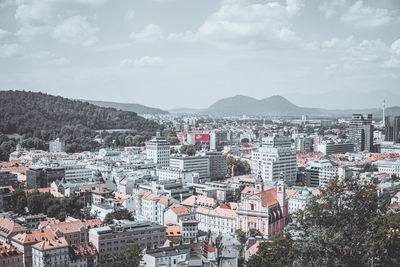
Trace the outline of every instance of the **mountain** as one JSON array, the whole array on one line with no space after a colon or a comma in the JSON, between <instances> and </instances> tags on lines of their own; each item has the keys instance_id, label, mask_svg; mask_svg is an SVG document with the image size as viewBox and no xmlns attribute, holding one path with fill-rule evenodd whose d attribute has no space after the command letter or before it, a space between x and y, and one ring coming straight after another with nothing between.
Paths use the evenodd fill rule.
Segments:
<instances>
[{"instance_id":1,"label":"mountain","mask_svg":"<svg viewBox=\"0 0 400 267\"><path fill-rule=\"evenodd\" d=\"M205 109L186 108L176 108L168 110L170 113L181 114L189 114L200 113L204 111Z\"/></svg>"},{"instance_id":2,"label":"mountain","mask_svg":"<svg viewBox=\"0 0 400 267\"><path fill-rule=\"evenodd\" d=\"M394 107L389 107L385 109L385 116L400 116L400 106L392 106ZM380 109L372 114L374 118L378 117L381 118L383 114L381 113L383 113L382 109Z\"/></svg>"},{"instance_id":3,"label":"mountain","mask_svg":"<svg viewBox=\"0 0 400 267\"><path fill-rule=\"evenodd\" d=\"M219 100L208 108L205 112L210 114L229 115L240 115L244 114L249 115L280 115L287 116L291 115L312 114L320 113L322 109L309 108L305 108L297 106L292 103L283 97L278 95L276 95L259 100L254 98L242 95L235 96Z\"/></svg>"},{"instance_id":4,"label":"mountain","mask_svg":"<svg viewBox=\"0 0 400 267\"><path fill-rule=\"evenodd\" d=\"M104 101L86 100L82 100L82 101L102 107L120 109L118 110L129 111L134 112L140 114L167 114L170 112L157 108L153 108L138 104L123 103L113 102Z\"/></svg>"}]
</instances>

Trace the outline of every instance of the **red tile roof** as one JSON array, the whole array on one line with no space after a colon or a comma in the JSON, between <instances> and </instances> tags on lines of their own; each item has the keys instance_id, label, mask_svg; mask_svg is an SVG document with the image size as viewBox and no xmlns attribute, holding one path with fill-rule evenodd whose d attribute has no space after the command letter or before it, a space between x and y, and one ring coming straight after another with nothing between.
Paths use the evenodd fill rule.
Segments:
<instances>
[{"instance_id":1,"label":"red tile roof","mask_svg":"<svg viewBox=\"0 0 400 267\"><path fill-rule=\"evenodd\" d=\"M51 229L42 229L38 230L31 230L24 233L20 233L12 237L12 240L18 243L26 245L27 244L35 244L42 241L44 239L51 239L55 237L55 232Z\"/></svg>"},{"instance_id":2,"label":"red tile roof","mask_svg":"<svg viewBox=\"0 0 400 267\"><path fill-rule=\"evenodd\" d=\"M190 208L179 204L173 204L168 208L171 209L176 215L180 216L178 215L185 215L190 214L191 210Z\"/></svg>"},{"instance_id":3,"label":"red tile roof","mask_svg":"<svg viewBox=\"0 0 400 267\"><path fill-rule=\"evenodd\" d=\"M26 228L15 222L9 219L4 217L0 217L0 235L7 237L16 232L22 232L27 230Z\"/></svg>"},{"instance_id":4,"label":"red tile roof","mask_svg":"<svg viewBox=\"0 0 400 267\"><path fill-rule=\"evenodd\" d=\"M0 260L4 260L8 257L13 257L19 254L22 255L23 253L15 248L15 247L9 244L0 242ZM4 264L3 266L5 266Z\"/></svg>"}]
</instances>

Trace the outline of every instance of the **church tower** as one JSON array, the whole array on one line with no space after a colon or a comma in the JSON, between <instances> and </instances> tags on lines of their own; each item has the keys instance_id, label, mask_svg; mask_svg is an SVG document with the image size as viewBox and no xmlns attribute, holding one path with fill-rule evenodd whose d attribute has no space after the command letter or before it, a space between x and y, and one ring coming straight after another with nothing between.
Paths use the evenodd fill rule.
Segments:
<instances>
[{"instance_id":1,"label":"church tower","mask_svg":"<svg viewBox=\"0 0 400 267\"><path fill-rule=\"evenodd\" d=\"M277 200L281 208L284 223L285 226L287 222L288 210L288 205L286 197L286 186L283 173L281 173L280 176L280 178L277 184Z\"/></svg>"},{"instance_id":2,"label":"church tower","mask_svg":"<svg viewBox=\"0 0 400 267\"><path fill-rule=\"evenodd\" d=\"M264 184L261 173L261 170L260 165L258 171L258 172L255 185L255 194L259 193L263 191L264 191ZM259 166L260 164L261 166L261 161L259 161Z\"/></svg>"}]
</instances>

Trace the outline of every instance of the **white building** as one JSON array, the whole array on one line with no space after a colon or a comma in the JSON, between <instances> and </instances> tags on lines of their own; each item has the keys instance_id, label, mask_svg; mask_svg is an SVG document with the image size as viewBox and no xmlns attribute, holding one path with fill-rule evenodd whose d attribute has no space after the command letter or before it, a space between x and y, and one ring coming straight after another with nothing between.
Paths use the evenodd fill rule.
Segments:
<instances>
[{"instance_id":1,"label":"white building","mask_svg":"<svg viewBox=\"0 0 400 267\"><path fill-rule=\"evenodd\" d=\"M337 175L340 179L344 178L346 174L346 170L345 166L338 166L329 160L313 160L315 161L310 161L306 164L305 168L306 178L306 185L312 187L324 187L328 186L330 180Z\"/></svg>"},{"instance_id":2,"label":"white building","mask_svg":"<svg viewBox=\"0 0 400 267\"><path fill-rule=\"evenodd\" d=\"M164 212L166 208L171 204L172 198L168 196L162 195L154 194L149 191L143 191L137 194L135 201L136 205L136 213L135 218L148 221L154 222L164 226Z\"/></svg>"},{"instance_id":3,"label":"white building","mask_svg":"<svg viewBox=\"0 0 400 267\"><path fill-rule=\"evenodd\" d=\"M391 158L393 159L388 159L382 160L375 162L375 164L378 168L378 171L381 173L386 173L391 175L395 175L398 177L400 177L400 159L396 158Z\"/></svg>"},{"instance_id":4,"label":"white building","mask_svg":"<svg viewBox=\"0 0 400 267\"><path fill-rule=\"evenodd\" d=\"M154 137L149 141L146 144L146 155L147 159L151 160L160 167L168 167L170 164L170 145L167 141L166 138L160 136L159 132L158 132L156 137Z\"/></svg>"},{"instance_id":5,"label":"white building","mask_svg":"<svg viewBox=\"0 0 400 267\"><path fill-rule=\"evenodd\" d=\"M178 204L172 204L164 213L164 222L178 222L181 228L182 238L184 242L192 240L193 241L197 240L198 232L198 220L196 220L196 214L192 208Z\"/></svg>"},{"instance_id":6,"label":"white building","mask_svg":"<svg viewBox=\"0 0 400 267\"><path fill-rule=\"evenodd\" d=\"M311 190L310 190L306 187L301 190L292 189L288 189L287 188L286 193L288 197L288 208L289 214L292 214L297 212L300 210L304 210L307 204L312 200L313 196Z\"/></svg>"},{"instance_id":7,"label":"white building","mask_svg":"<svg viewBox=\"0 0 400 267\"><path fill-rule=\"evenodd\" d=\"M65 152L65 142L62 140L58 138L57 139L49 142L49 151L52 152Z\"/></svg>"},{"instance_id":8,"label":"white building","mask_svg":"<svg viewBox=\"0 0 400 267\"><path fill-rule=\"evenodd\" d=\"M157 168L156 173L157 177L158 176L160 181L165 180L178 180L182 182L187 182L191 183L193 182L193 178L192 171L186 170L182 170L178 168L164 167L160 168Z\"/></svg>"},{"instance_id":9,"label":"white building","mask_svg":"<svg viewBox=\"0 0 400 267\"><path fill-rule=\"evenodd\" d=\"M182 170L188 171L195 172L199 174L199 178L203 178L210 177L210 161L208 157L204 156L174 156L176 157L171 157L170 162L170 167L175 168Z\"/></svg>"},{"instance_id":10,"label":"white building","mask_svg":"<svg viewBox=\"0 0 400 267\"><path fill-rule=\"evenodd\" d=\"M67 242L63 236L59 238L49 239L43 240L43 241L32 246L32 256L33 266L38 267L47 267L51 266L56 267L70 267L69 250L69 246Z\"/></svg>"},{"instance_id":11,"label":"white building","mask_svg":"<svg viewBox=\"0 0 400 267\"><path fill-rule=\"evenodd\" d=\"M214 209L210 209L202 207L198 207L196 210L196 217L199 222L199 230L206 232L210 231L217 234L219 233L226 234L233 234L237 228L237 218L236 211L231 209L224 208L218 207Z\"/></svg>"}]
</instances>

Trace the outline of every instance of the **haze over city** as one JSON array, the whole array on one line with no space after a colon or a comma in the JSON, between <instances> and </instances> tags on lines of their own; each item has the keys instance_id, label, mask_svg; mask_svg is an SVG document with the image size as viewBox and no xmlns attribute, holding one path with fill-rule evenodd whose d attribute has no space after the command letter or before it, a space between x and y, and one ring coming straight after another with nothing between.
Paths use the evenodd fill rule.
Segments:
<instances>
[{"instance_id":1,"label":"haze over city","mask_svg":"<svg viewBox=\"0 0 400 267\"><path fill-rule=\"evenodd\" d=\"M241 94L261 99L274 95L282 95L295 104L303 107L336 108L377 108L385 98L388 106L400 105L398 86L400 79L400 2L396 0L373 1L369 0L336 0L332 1L302 0L274 1L230 0L217 1L213 0L161 0L135 1L121 0L117 3L107 0L17 0L0 0L0 90L16 89L38 91L71 98L136 103L166 109L179 107L206 108L219 99Z\"/></svg>"}]
</instances>

